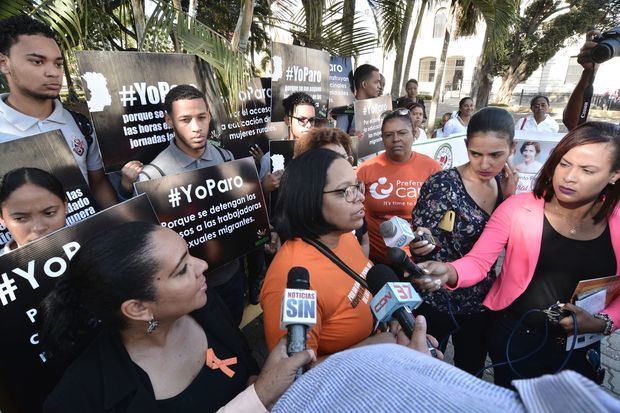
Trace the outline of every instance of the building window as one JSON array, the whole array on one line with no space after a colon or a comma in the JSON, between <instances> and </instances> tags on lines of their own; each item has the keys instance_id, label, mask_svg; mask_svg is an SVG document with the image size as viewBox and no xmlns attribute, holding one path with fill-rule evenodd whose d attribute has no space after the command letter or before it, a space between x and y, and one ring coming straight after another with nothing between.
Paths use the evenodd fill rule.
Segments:
<instances>
[{"instance_id":1,"label":"building window","mask_svg":"<svg viewBox=\"0 0 620 413\"><path fill-rule=\"evenodd\" d=\"M447 19L446 8L441 8L436 12L434 20L433 33L433 38L443 37L446 27L447 23Z\"/></svg>"},{"instance_id":2,"label":"building window","mask_svg":"<svg viewBox=\"0 0 620 413\"><path fill-rule=\"evenodd\" d=\"M455 90L459 90L462 84L465 58L461 56L454 57L449 57L446 62L446 70L444 80L444 90L448 91Z\"/></svg>"},{"instance_id":3,"label":"building window","mask_svg":"<svg viewBox=\"0 0 620 413\"><path fill-rule=\"evenodd\" d=\"M421 82L433 82L435 77L436 59L432 57L429 57L420 59L420 63L418 80Z\"/></svg>"},{"instance_id":4,"label":"building window","mask_svg":"<svg viewBox=\"0 0 620 413\"><path fill-rule=\"evenodd\" d=\"M569 61L565 80L565 84L573 84L573 85L577 84L580 78L583 69L581 65L577 61L577 56L572 56L574 57L570 57Z\"/></svg>"}]
</instances>

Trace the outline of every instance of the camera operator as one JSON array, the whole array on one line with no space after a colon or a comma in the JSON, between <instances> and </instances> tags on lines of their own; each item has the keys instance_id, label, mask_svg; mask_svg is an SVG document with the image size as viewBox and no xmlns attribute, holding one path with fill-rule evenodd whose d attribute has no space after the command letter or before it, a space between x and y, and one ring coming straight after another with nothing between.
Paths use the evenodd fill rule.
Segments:
<instances>
[{"instance_id":1,"label":"camera operator","mask_svg":"<svg viewBox=\"0 0 620 413\"><path fill-rule=\"evenodd\" d=\"M569 131L577 127L583 108L584 96L587 96L587 90L592 84L600 63L601 63L610 58L597 53L597 57L593 61L592 53L594 48L603 42L612 47L612 52L611 56L617 55L617 35L614 35L618 28L603 34L605 40L601 41L601 32L597 30L591 30L586 35L586 41L577 57L579 64L584 68L580 78L567 103L567 105L563 113L563 122ZM587 115L587 109L584 114Z\"/></svg>"}]
</instances>

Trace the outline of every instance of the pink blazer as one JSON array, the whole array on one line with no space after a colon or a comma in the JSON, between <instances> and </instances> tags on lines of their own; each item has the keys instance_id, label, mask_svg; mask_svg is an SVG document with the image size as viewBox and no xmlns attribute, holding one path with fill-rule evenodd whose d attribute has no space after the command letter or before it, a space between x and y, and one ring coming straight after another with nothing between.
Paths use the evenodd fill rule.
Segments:
<instances>
[{"instance_id":1,"label":"pink blazer","mask_svg":"<svg viewBox=\"0 0 620 413\"><path fill-rule=\"evenodd\" d=\"M453 288L459 288L472 286L486 277L487 273L505 246L506 252L501 271L498 277L483 302L485 306L494 311L502 310L507 307L526 290L533 276L538 260L541 246L544 220L544 200L535 198L532 193L524 193L509 197L496 209L478 240L470 252L462 258L452 262L458 274L457 285ZM620 209L616 208L609 220L611 239L616 261L616 275L620 275ZM604 310L613 320L615 329L620 327L620 296Z\"/></svg>"}]
</instances>

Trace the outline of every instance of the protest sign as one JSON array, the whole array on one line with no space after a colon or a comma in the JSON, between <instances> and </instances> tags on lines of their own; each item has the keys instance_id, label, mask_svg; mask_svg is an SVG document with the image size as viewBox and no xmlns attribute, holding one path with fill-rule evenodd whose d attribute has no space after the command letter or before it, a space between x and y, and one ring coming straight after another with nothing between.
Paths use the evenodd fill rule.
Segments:
<instances>
[{"instance_id":1,"label":"protest sign","mask_svg":"<svg viewBox=\"0 0 620 413\"><path fill-rule=\"evenodd\" d=\"M271 124L271 78L252 78L244 89L239 92L239 109L232 117L227 117L220 122L221 135L220 139L224 147L232 152L237 159L249 156L249 150L253 145L258 145L264 153L268 150L267 134L271 131L275 130L275 126Z\"/></svg>"},{"instance_id":2,"label":"protest sign","mask_svg":"<svg viewBox=\"0 0 620 413\"><path fill-rule=\"evenodd\" d=\"M272 173L280 170L284 170L286 166L293 159L295 140L281 140L277 141L269 141L270 163L271 167L269 172Z\"/></svg>"},{"instance_id":3,"label":"protest sign","mask_svg":"<svg viewBox=\"0 0 620 413\"><path fill-rule=\"evenodd\" d=\"M213 119L220 119L226 116L210 66L193 55L185 54L95 51L81 51L76 53L77 59L90 113L97 136L106 172L119 171L129 160L139 160L146 164L155 158L167 145L174 136L173 132L165 122L163 103L168 91L176 85L190 84L205 92L209 109ZM219 135L219 124L212 121L212 131L215 135Z\"/></svg>"},{"instance_id":4,"label":"protest sign","mask_svg":"<svg viewBox=\"0 0 620 413\"><path fill-rule=\"evenodd\" d=\"M390 96L383 96L375 98L360 100L354 102L354 107L355 129L362 134L358 147L358 157L365 158L376 154L385 149L384 148L381 136L381 127L382 121L381 116L384 112L392 109L392 102Z\"/></svg>"},{"instance_id":5,"label":"protest sign","mask_svg":"<svg viewBox=\"0 0 620 413\"><path fill-rule=\"evenodd\" d=\"M324 51L297 46L274 42L272 46L272 110L272 122L283 121L285 114L282 105L282 100L295 92L305 92L314 99L316 106L316 116L326 117L329 100L329 71L330 55Z\"/></svg>"},{"instance_id":6,"label":"protest sign","mask_svg":"<svg viewBox=\"0 0 620 413\"><path fill-rule=\"evenodd\" d=\"M444 170L462 165L469 161L465 144L466 135L453 135L447 138L426 139L421 141L414 142L413 147L414 151L428 156L436 160Z\"/></svg>"},{"instance_id":7,"label":"protest sign","mask_svg":"<svg viewBox=\"0 0 620 413\"><path fill-rule=\"evenodd\" d=\"M66 224L71 225L96 213L95 200L85 179L61 131L56 130L5 142L0 144L0 177L13 169L23 167L32 167L44 170L55 176L62 184L67 196L68 209ZM0 247L11 241L11 236L6 228L0 223Z\"/></svg>"},{"instance_id":8,"label":"protest sign","mask_svg":"<svg viewBox=\"0 0 620 413\"><path fill-rule=\"evenodd\" d=\"M62 367L58 360L49 357L40 344L37 329L39 305L54 287L59 278L63 276L70 261L84 242L98 233L126 222L135 221L158 223L146 196L140 196L105 210L69 227L66 227L0 257L0 335L2 339L2 350L0 354L0 410L4 413L32 412L41 411L41 406L46 396L53 388L62 375Z\"/></svg>"},{"instance_id":9,"label":"protest sign","mask_svg":"<svg viewBox=\"0 0 620 413\"><path fill-rule=\"evenodd\" d=\"M253 158L245 158L214 166L133 184L137 192L147 194L162 225L174 230L186 240L191 254L207 261L211 271L239 257L268 242L270 238L266 206Z\"/></svg>"},{"instance_id":10,"label":"protest sign","mask_svg":"<svg viewBox=\"0 0 620 413\"><path fill-rule=\"evenodd\" d=\"M541 132L535 132L524 130L517 130L515 133L515 151L511 162L519 173L519 181L517 187L516 193L528 192L532 190L537 176L540 170L552 151L565 134L561 133Z\"/></svg>"},{"instance_id":11,"label":"protest sign","mask_svg":"<svg viewBox=\"0 0 620 413\"><path fill-rule=\"evenodd\" d=\"M330 109L334 108L345 107L353 103L354 97L351 88L349 76L352 76L353 69L351 57L345 57L331 56L330 61L329 106Z\"/></svg>"}]
</instances>

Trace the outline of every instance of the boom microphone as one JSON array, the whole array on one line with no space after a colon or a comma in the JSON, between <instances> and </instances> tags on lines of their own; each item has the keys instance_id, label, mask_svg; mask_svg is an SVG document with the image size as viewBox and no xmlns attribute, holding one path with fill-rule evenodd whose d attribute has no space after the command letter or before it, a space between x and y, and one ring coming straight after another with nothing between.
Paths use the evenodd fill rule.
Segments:
<instances>
[{"instance_id":1,"label":"boom microphone","mask_svg":"<svg viewBox=\"0 0 620 413\"><path fill-rule=\"evenodd\" d=\"M281 310L281 320L280 329L287 329L287 354L290 356L295 353L301 352L306 349L306 339L307 331L316 324L316 314L317 308L316 295L316 291L310 290L308 270L302 267L292 267L288 274L287 287L284 292ZM296 378L300 377L303 372L303 368L299 368L296 373Z\"/></svg>"},{"instance_id":2,"label":"boom microphone","mask_svg":"<svg viewBox=\"0 0 620 413\"><path fill-rule=\"evenodd\" d=\"M411 338L415 327L415 320L411 311L419 306L423 301L410 283L406 282L399 282L395 273L386 265L378 264L371 268L367 275L367 279L369 290L374 296L370 303L371 309L374 315L379 322L390 322L393 318L397 320L408 338ZM437 357L437 352L430 342L426 337L427 346L433 357Z\"/></svg>"}]
</instances>

